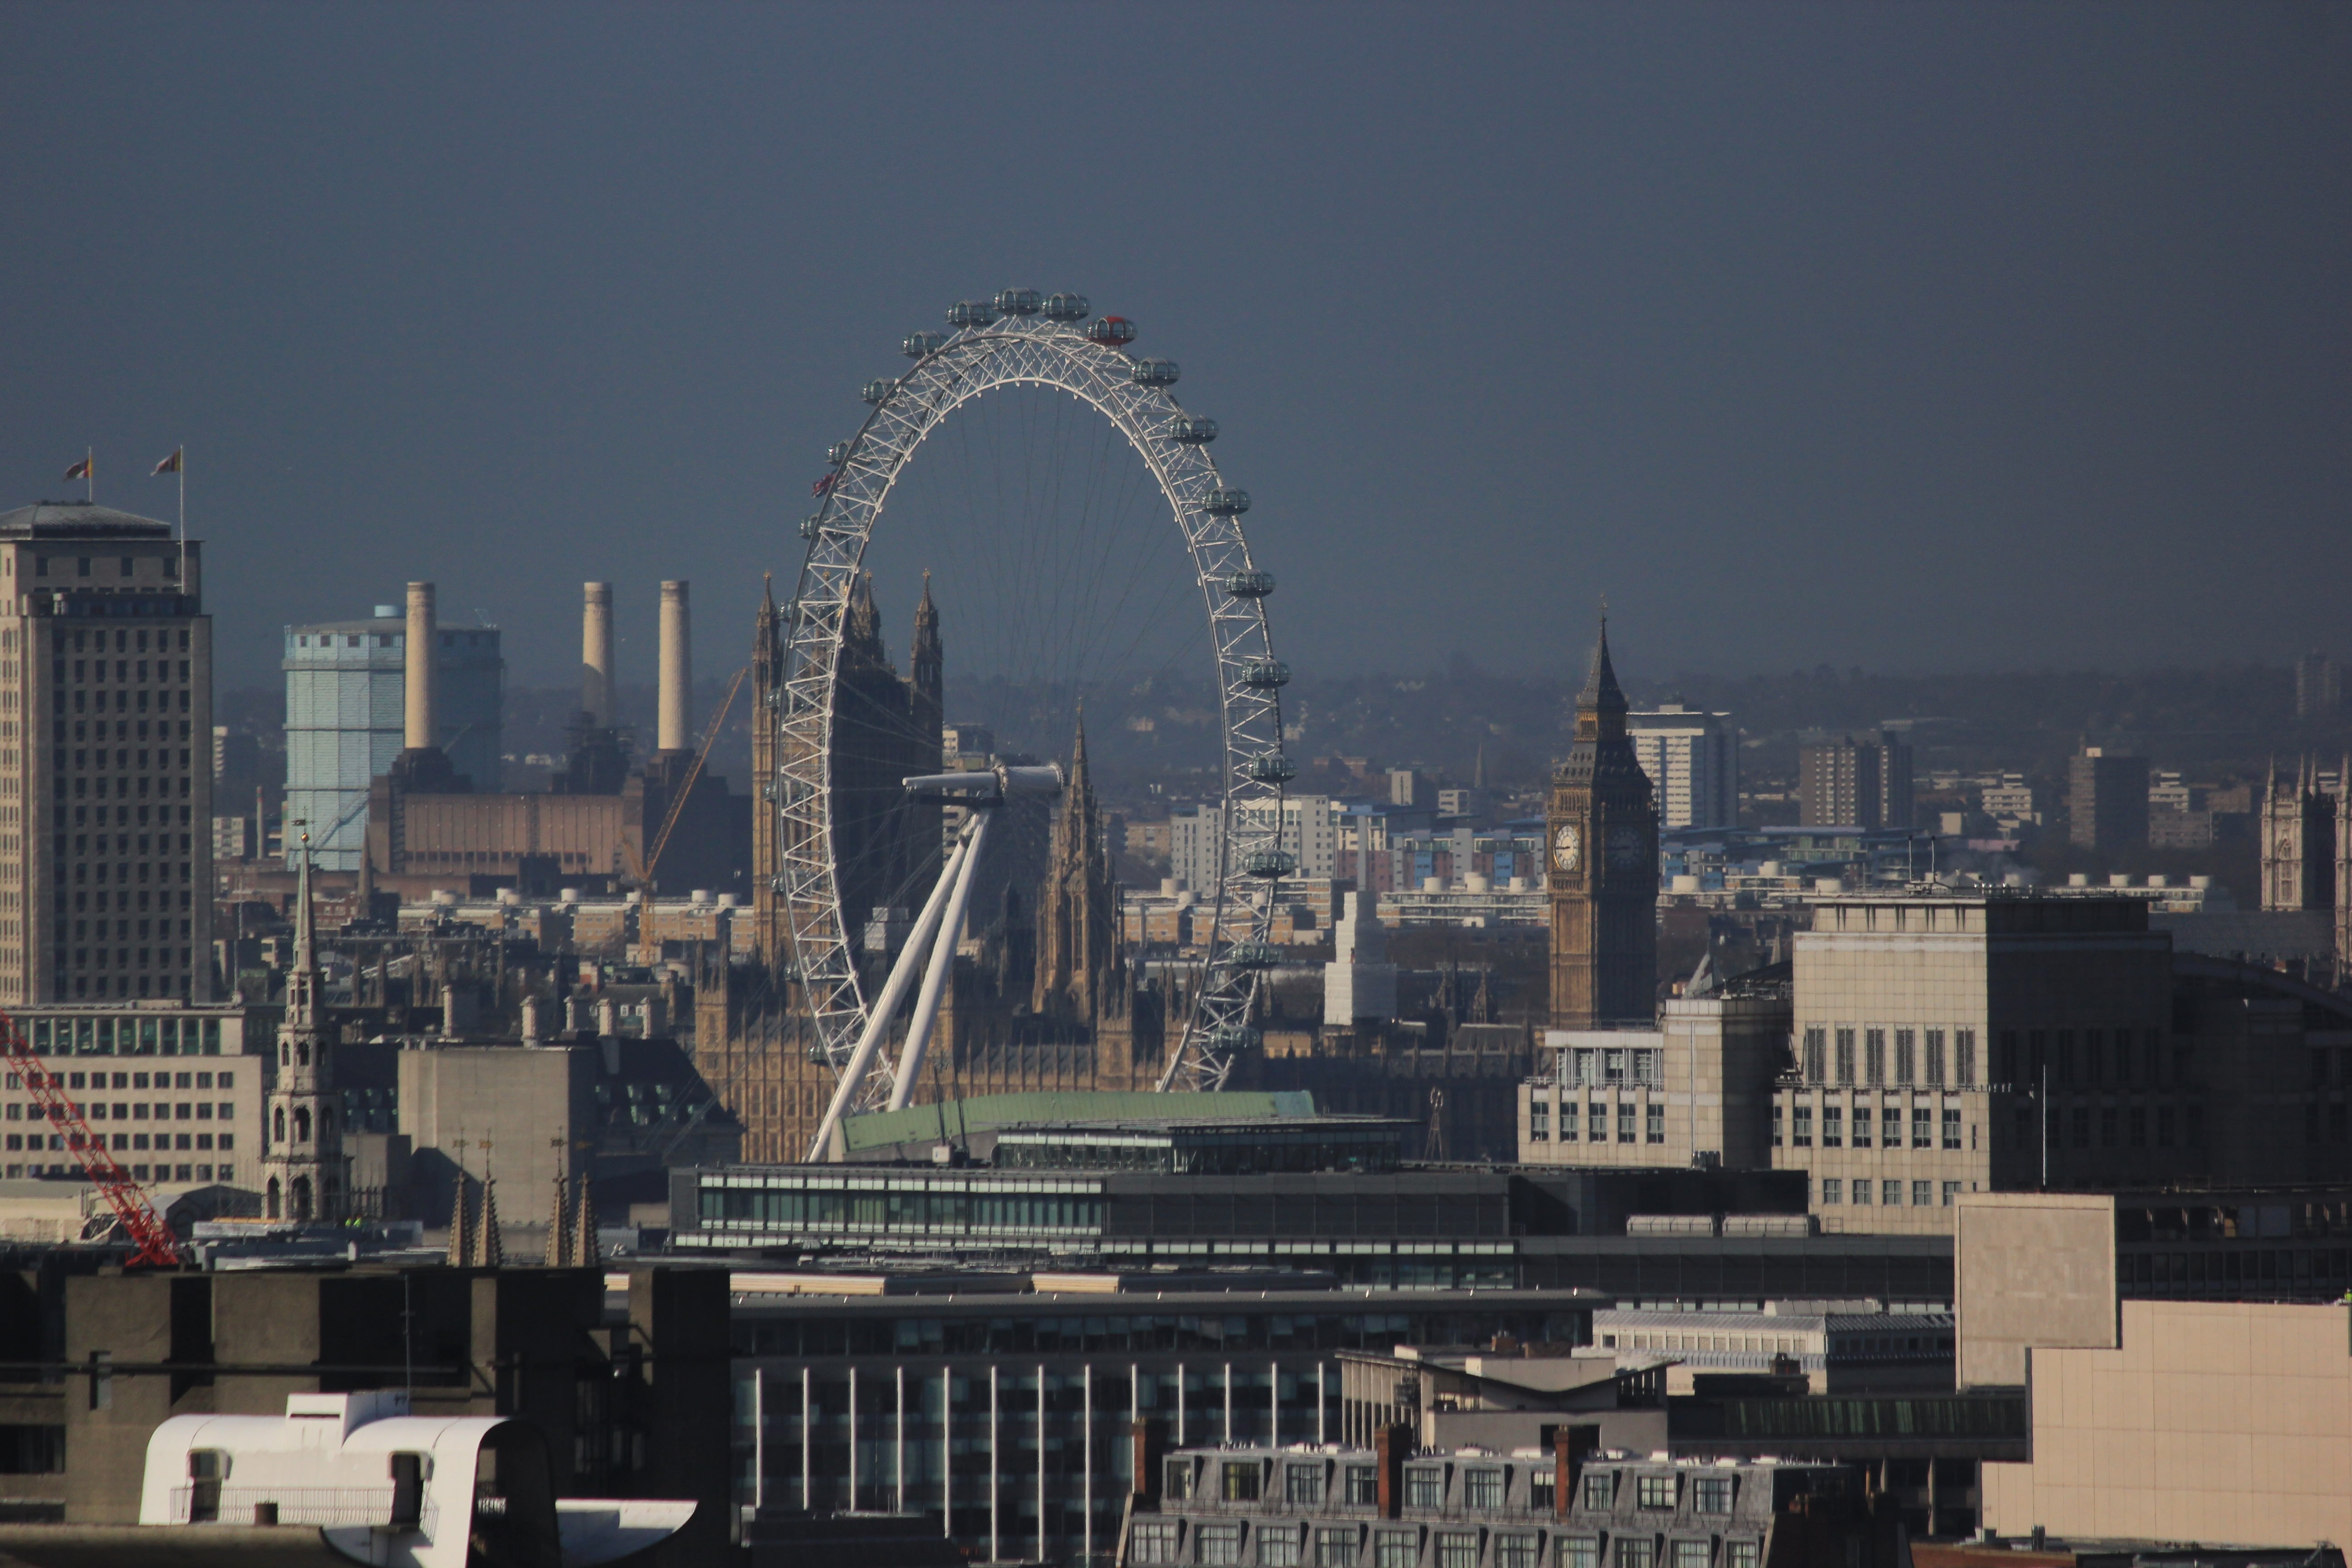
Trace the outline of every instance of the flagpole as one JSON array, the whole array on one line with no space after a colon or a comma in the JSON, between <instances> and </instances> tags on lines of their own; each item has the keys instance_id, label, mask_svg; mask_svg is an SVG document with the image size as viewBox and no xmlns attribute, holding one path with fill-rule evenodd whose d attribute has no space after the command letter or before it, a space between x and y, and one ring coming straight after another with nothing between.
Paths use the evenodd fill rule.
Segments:
<instances>
[{"instance_id":1,"label":"flagpole","mask_svg":"<svg viewBox=\"0 0 2352 1568\"><path fill-rule=\"evenodd\" d=\"M86 447L86 460L84 468L84 474L86 486L86 504L94 504L94 446Z\"/></svg>"},{"instance_id":2,"label":"flagpole","mask_svg":"<svg viewBox=\"0 0 2352 1568\"><path fill-rule=\"evenodd\" d=\"M179 587L182 595L185 596L189 592L186 570L185 500L185 469L184 443L175 450L175 474L178 483Z\"/></svg>"}]
</instances>

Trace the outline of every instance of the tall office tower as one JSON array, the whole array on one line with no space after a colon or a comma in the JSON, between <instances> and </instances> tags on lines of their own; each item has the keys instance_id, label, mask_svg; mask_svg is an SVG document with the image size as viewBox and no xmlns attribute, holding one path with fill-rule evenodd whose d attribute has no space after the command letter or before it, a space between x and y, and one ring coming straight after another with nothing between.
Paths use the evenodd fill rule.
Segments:
<instances>
[{"instance_id":1,"label":"tall office tower","mask_svg":"<svg viewBox=\"0 0 2352 1568\"><path fill-rule=\"evenodd\" d=\"M1604 624L1594 649L1589 679L1578 697L1571 752L1553 774L1547 825L1549 847L1551 1022L1570 1029L1619 1021L1652 1021L1655 1016L1658 820L1651 784L1636 760L1626 729L1627 704L1611 667Z\"/></svg>"},{"instance_id":2,"label":"tall office tower","mask_svg":"<svg viewBox=\"0 0 2352 1568\"><path fill-rule=\"evenodd\" d=\"M1628 727L1637 758L1655 790L1661 829L1737 827L1738 795L1738 735L1728 723L1729 714L1694 710L1678 702L1667 702L1655 710L1629 713Z\"/></svg>"},{"instance_id":3,"label":"tall office tower","mask_svg":"<svg viewBox=\"0 0 2352 1568\"><path fill-rule=\"evenodd\" d=\"M2341 666L2331 657L2321 650L2313 650L2297 660L2295 668L2296 718L2308 721L2333 717L2341 702Z\"/></svg>"},{"instance_id":4,"label":"tall office tower","mask_svg":"<svg viewBox=\"0 0 2352 1568\"><path fill-rule=\"evenodd\" d=\"M294 949L277 1045L278 1063L265 1119L265 1152L261 1163L265 1218L333 1223L344 1217L347 1178L331 1053L332 1036L326 1024L316 942L310 863L299 835L292 850L299 868Z\"/></svg>"},{"instance_id":5,"label":"tall office tower","mask_svg":"<svg viewBox=\"0 0 2352 1568\"><path fill-rule=\"evenodd\" d=\"M282 663L286 682L287 819L308 823L318 869L358 870L368 826L367 805L371 780L386 773L404 746L406 623L399 606L377 605L371 618L290 626L284 632ZM503 675L499 632L496 628L442 625L436 629L439 696L435 707L440 742L457 772L491 789L501 776Z\"/></svg>"},{"instance_id":6,"label":"tall office tower","mask_svg":"<svg viewBox=\"0 0 2352 1568\"><path fill-rule=\"evenodd\" d=\"M42 502L0 514L0 1005L106 998L211 999L211 619L201 612L201 544L174 540L169 524L87 504Z\"/></svg>"},{"instance_id":7,"label":"tall office tower","mask_svg":"<svg viewBox=\"0 0 2352 1568\"><path fill-rule=\"evenodd\" d=\"M1915 823L1914 752L1908 742L1891 731L1882 731L1879 742L1880 758L1880 827L1892 829L1911 827Z\"/></svg>"},{"instance_id":8,"label":"tall office tower","mask_svg":"<svg viewBox=\"0 0 2352 1568\"><path fill-rule=\"evenodd\" d=\"M2148 771L2146 758L2116 754L2098 747L2087 747L2070 762L2069 813L2071 843L2111 854L2147 845L2148 830Z\"/></svg>"}]
</instances>

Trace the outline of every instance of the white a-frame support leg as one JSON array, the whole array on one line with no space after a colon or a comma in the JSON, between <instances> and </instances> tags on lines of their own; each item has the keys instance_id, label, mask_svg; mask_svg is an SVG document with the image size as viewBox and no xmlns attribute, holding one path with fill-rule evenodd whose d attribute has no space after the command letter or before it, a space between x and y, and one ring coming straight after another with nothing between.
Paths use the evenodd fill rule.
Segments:
<instances>
[{"instance_id":1,"label":"white a-frame support leg","mask_svg":"<svg viewBox=\"0 0 2352 1568\"><path fill-rule=\"evenodd\" d=\"M952 973L956 946L960 942L986 831L993 812L974 810L970 816L960 868L953 868L954 886L938 932L892 1086L887 1110L904 1110L916 1086L929 1039L935 1026L943 991Z\"/></svg>"}]
</instances>

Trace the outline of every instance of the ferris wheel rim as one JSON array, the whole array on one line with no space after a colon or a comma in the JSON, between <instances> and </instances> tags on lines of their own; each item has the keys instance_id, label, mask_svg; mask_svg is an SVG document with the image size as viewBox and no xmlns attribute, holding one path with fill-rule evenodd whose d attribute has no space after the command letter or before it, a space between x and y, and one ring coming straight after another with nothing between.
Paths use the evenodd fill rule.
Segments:
<instances>
[{"instance_id":1,"label":"ferris wheel rim","mask_svg":"<svg viewBox=\"0 0 2352 1568\"><path fill-rule=\"evenodd\" d=\"M1181 1037L1168 1043L1158 1088L1221 1089L1246 1039L1257 986L1256 968L1235 963L1235 948L1263 949L1270 933L1274 900L1268 885L1242 868L1279 843L1285 766L1260 760L1283 753L1279 690L1287 672L1275 658L1265 595L1225 592L1241 573L1262 581L1237 510L1204 441L1178 438L1189 416L1169 390L1176 367L1090 338L1076 321L1015 315L968 325L929 342L904 375L866 386L870 412L832 465L818 508L802 526L807 543L786 626L777 728L777 800L782 862L777 882L818 1053L839 1071L869 1017L833 850L833 745L843 626L866 550L906 465L952 413L1002 387L1054 388L1102 416L1141 458L1183 540L1202 599L1218 680L1223 780L1219 804L1219 867L1199 983ZM1272 811L1246 811L1250 802L1273 802ZM877 1080L868 1097L886 1095L889 1086Z\"/></svg>"}]
</instances>

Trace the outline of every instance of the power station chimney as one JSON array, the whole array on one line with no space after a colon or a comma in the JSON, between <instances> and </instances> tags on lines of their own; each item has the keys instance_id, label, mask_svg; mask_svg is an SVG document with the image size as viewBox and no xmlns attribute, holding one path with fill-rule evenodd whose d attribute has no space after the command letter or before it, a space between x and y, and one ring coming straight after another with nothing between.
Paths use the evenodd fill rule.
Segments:
<instances>
[{"instance_id":1,"label":"power station chimney","mask_svg":"<svg viewBox=\"0 0 2352 1568\"><path fill-rule=\"evenodd\" d=\"M583 686L582 705L593 727L611 728L615 721L612 613L612 584L607 582L584 583L583 637Z\"/></svg>"},{"instance_id":2,"label":"power station chimney","mask_svg":"<svg viewBox=\"0 0 2352 1568\"><path fill-rule=\"evenodd\" d=\"M690 748L691 701L690 633L688 582L666 581L661 584L659 627L659 674L657 720L657 749L664 752L683 752Z\"/></svg>"},{"instance_id":3,"label":"power station chimney","mask_svg":"<svg viewBox=\"0 0 2352 1568\"><path fill-rule=\"evenodd\" d=\"M410 582L406 591L404 696L404 747L411 752L429 751L437 747L436 663L437 628L435 585L428 582Z\"/></svg>"}]
</instances>

